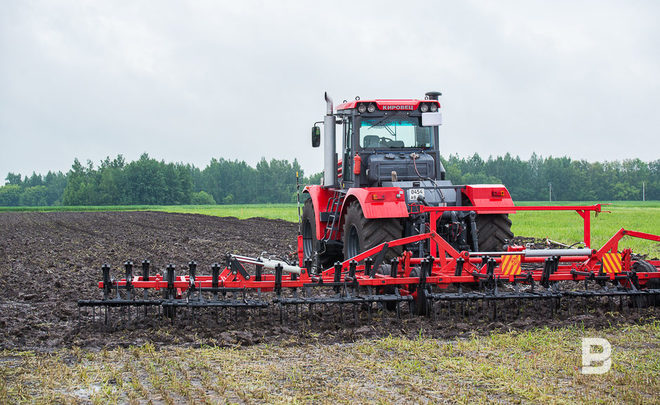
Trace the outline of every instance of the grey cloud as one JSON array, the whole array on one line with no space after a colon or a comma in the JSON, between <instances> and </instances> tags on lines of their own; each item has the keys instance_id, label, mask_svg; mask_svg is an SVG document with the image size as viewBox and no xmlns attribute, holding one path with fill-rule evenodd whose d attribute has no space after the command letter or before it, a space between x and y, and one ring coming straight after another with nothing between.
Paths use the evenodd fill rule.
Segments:
<instances>
[{"instance_id":1,"label":"grey cloud","mask_svg":"<svg viewBox=\"0 0 660 405\"><path fill-rule=\"evenodd\" d=\"M360 97L420 97L427 90L441 90L444 115L441 146L444 153L495 155L511 152L525 158L533 152L592 160L609 160L639 157L645 160L658 159L660 118L654 110L659 103L658 6L652 2L334 2L322 6L312 2L51 2L4 2L0 10L0 173L67 170L75 157L97 161L120 153L133 160L146 150L154 157L204 166L213 157L245 160L254 165L262 156L299 160L308 173L321 170L321 153L309 147L309 127L324 114L323 92L327 90L338 100Z\"/></svg>"}]
</instances>

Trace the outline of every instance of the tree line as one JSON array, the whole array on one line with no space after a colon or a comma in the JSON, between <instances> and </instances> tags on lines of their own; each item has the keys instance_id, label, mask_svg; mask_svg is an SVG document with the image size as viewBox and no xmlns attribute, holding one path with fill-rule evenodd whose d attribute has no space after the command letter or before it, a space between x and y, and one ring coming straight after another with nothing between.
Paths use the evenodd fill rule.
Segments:
<instances>
[{"instance_id":1,"label":"tree line","mask_svg":"<svg viewBox=\"0 0 660 405\"><path fill-rule=\"evenodd\" d=\"M255 203L281 203L294 202L296 198L296 174L300 176L300 183L319 182L320 174L305 178L298 162L273 159L269 162L262 158L255 168L242 161L233 161L222 159L214 159L203 169L185 163L168 163L151 158L146 152L137 160L127 163L121 154L114 159L106 158L97 167L90 160L84 165L76 158L71 168L66 174L49 172L45 177L35 173L24 178L17 174L9 173L6 178L6 185L0 187L0 206L89 205L157 205Z\"/></svg>"},{"instance_id":2,"label":"tree line","mask_svg":"<svg viewBox=\"0 0 660 405\"><path fill-rule=\"evenodd\" d=\"M49 171L46 175L36 174L24 177L14 173L7 173L5 186L0 186L0 206L91 205L140 205L279 203L296 202L296 173L301 184L320 184L322 172L304 178L302 169L297 161L263 159L254 167L238 160L214 159L203 169L185 163L168 163L154 159L145 153L137 160L127 163L121 154L113 159L107 158L95 166L90 160L84 166L77 158L67 173ZM453 154L443 160L448 178L455 184L472 184L501 183L507 186L515 201L534 201L549 200L552 187L552 200L566 201L575 200L641 200L644 187L646 200L660 200L660 160L645 162L638 159L608 162L590 162L563 157L542 157L534 154L526 161L508 154L483 160L478 154L463 158Z\"/></svg>"},{"instance_id":3,"label":"tree line","mask_svg":"<svg viewBox=\"0 0 660 405\"><path fill-rule=\"evenodd\" d=\"M644 192L646 200L660 200L660 159L646 163L639 159L605 162L588 162L584 160L574 160L568 157L543 157L533 154L528 161L508 154L483 160L478 154L465 158L453 155L443 161L449 179L456 184L502 183L508 188L514 200L523 201L548 201L551 197L553 201L634 200L641 200Z\"/></svg>"}]
</instances>

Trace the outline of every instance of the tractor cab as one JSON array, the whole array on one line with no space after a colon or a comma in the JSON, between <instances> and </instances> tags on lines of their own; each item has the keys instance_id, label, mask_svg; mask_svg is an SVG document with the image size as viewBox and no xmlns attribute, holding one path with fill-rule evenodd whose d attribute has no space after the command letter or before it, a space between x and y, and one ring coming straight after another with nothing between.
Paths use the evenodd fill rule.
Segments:
<instances>
[{"instance_id":1,"label":"tractor cab","mask_svg":"<svg viewBox=\"0 0 660 405\"><path fill-rule=\"evenodd\" d=\"M340 104L336 114L343 124L341 163L341 188L362 187L381 187L390 182L444 179L444 169L439 158L438 143L438 126L441 122L440 106L435 95L435 99L421 100L357 100Z\"/></svg>"},{"instance_id":2,"label":"tractor cab","mask_svg":"<svg viewBox=\"0 0 660 405\"><path fill-rule=\"evenodd\" d=\"M322 266L330 265L335 260L347 259L380 244L403 237L425 234L430 228L430 216L422 207L461 207L467 205L478 206L512 207L513 203L504 185L455 185L445 178L445 170L441 162L439 150L439 127L442 122L437 92L427 92L425 99L381 99L344 101L334 109L332 99L326 94L326 114L323 121L324 135L323 149L324 161L323 185L306 186L305 192L310 198L305 201L301 217L302 242L305 257L318 257ZM512 235L507 214L485 210L473 211L458 208L444 213L433 223L436 232L457 250L500 249ZM430 253L426 243L405 246L420 258ZM312 130L312 146L320 147L320 127L315 125ZM342 149L337 153L337 138L342 142ZM390 255L401 253L395 250L388 251Z\"/></svg>"}]
</instances>

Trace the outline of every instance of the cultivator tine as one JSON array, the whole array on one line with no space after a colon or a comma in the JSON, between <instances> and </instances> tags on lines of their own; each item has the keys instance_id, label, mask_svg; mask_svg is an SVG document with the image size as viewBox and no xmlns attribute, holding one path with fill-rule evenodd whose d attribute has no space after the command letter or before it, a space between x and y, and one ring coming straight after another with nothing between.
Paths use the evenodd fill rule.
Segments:
<instances>
[{"instance_id":1,"label":"cultivator tine","mask_svg":"<svg viewBox=\"0 0 660 405\"><path fill-rule=\"evenodd\" d=\"M110 277L110 267L108 264L104 264L102 267L103 281L103 285L104 299L109 299L112 288L112 281Z\"/></svg>"},{"instance_id":2,"label":"cultivator tine","mask_svg":"<svg viewBox=\"0 0 660 405\"><path fill-rule=\"evenodd\" d=\"M364 260L364 276L367 277L374 278L376 269L373 265L373 259L369 257Z\"/></svg>"},{"instance_id":3,"label":"cultivator tine","mask_svg":"<svg viewBox=\"0 0 660 405\"><path fill-rule=\"evenodd\" d=\"M142 281L149 281L150 279L150 261L145 259L141 262L142 268ZM147 289L144 289L143 294L143 298L145 301L148 300L148 296L149 294ZM148 313L148 306L144 306L144 314L145 318L147 317Z\"/></svg>"},{"instance_id":4,"label":"cultivator tine","mask_svg":"<svg viewBox=\"0 0 660 405\"><path fill-rule=\"evenodd\" d=\"M124 263L125 271L125 279L126 281L125 285L127 297L130 301L132 295L133 287L132 283L133 281L133 262L131 261L127 261Z\"/></svg>"},{"instance_id":5,"label":"cultivator tine","mask_svg":"<svg viewBox=\"0 0 660 405\"><path fill-rule=\"evenodd\" d=\"M334 281L335 285L333 288L335 292L335 293L339 294L340 290L340 285L342 269L342 264L339 262L335 262L334 266L333 283Z\"/></svg>"}]
</instances>

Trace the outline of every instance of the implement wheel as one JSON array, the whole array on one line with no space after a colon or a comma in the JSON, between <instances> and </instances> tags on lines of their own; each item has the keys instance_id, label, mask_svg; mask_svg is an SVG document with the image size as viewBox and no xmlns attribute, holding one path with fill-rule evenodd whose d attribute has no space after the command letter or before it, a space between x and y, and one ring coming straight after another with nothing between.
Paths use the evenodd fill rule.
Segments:
<instances>
[{"instance_id":1,"label":"implement wheel","mask_svg":"<svg viewBox=\"0 0 660 405\"><path fill-rule=\"evenodd\" d=\"M376 246L382 243L401 238L403 234L403 226L399 218L369 219L365 218L361 207L358 201L353 201L347 208L344 221L343 244L343 252L345 260ZM400 247L389 248L384 259L391 259L401 254L402 248Z\"/></svg>"},{"instance_id":2,"label":"implement wheel","mask_svg":"<svg viewBox=\"0 0 660 405\"><path fill-rule=\"evenodd\" d=\"M657 272L656 267L650 263L646 261L641 259L637 259L632 266L632 270L639 272L646 272L653 273ZM660 295L653 295L646 297L637 297L637 304L639 307L656 306L660 306ZM660 278L654 278L647 281L643 288L649 290L654 289L660 289Z\"/></svg>"},{"instance_id":3,"label":"implement wheel","mask_svg":"<svg viewBox=\"0 0 660 405\"><path fill-rule=\"evenodd\" d=\"M512 223L507 214L489 214L485 215L477 215L476 221L478 238L479 251L485 252L494 251L502 251L506 241L512 239L514 235L511 230Z\"/></svg>"}]
</instances>

